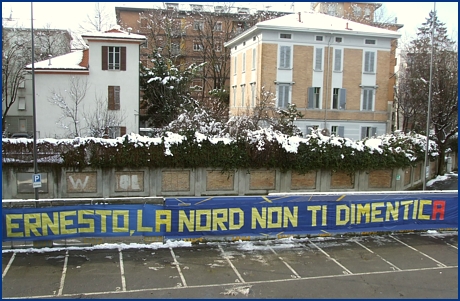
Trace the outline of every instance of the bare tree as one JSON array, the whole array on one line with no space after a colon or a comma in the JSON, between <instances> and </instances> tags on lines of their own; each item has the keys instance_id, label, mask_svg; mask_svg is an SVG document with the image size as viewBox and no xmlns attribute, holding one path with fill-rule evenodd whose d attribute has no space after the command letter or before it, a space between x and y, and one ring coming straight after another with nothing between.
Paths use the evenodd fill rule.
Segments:
<instances>
[{"instance_id":1,"label":"bare tree","mask_svg":"<svg viewBox=\"0 0 460 301\"><path fill-rule=\"evenodd\" d=\"M118 128L126 118L126 116L118 110L116 111L108 110L107 102L108 103L107 99L103 100L102 98L95 95L95 108L83 112L83 119L86 121L87 135L91 137L97 137L99 138L107 136L112 128Z\"/></svg>"},{"instance_id":2,"label":"bare tree","mask_svg":"<svg viewBox=\"0 0 460 301\"><path fill-rule=\"evenodd\" d=\"M115 24L114 19L108 11L105 5L98 2L95 3L93 12L91 14L87 14L86 18L83 24L80 24L80 31L85 32L92 31L96 31L101 32L106 31L112 28Z\"/></svg>"},{"instance_id":3,"label":"bare tree","mask_svg":"<svg viewBox=\"0 0 460 301\"><path fill-rule=\"evenodd\" d=\"M64 94L60 91L53 91L49 101L60 108L62 113L57 120L57 124L68 131L68 137L81 137L83 126L81 116L83 112L82 102L85 97L89 87L89 84L86 77L82 78L74 76L70 78L68 89L64 90ZM67 120L70 119L70 122Z\"/></svg>"}]
</instances>

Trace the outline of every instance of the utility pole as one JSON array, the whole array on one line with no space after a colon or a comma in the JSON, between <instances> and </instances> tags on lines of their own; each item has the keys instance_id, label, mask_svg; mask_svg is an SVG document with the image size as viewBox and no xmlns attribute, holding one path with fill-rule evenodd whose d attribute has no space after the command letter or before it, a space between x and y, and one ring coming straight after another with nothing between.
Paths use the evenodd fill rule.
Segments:
<instances>
[{"instance_id":1,"label":"utility pole","mask_svg":"<svg viewBox=\"0 0 460 301\"><path fill-rule=\"evenodd\" d=\"M37 145L36 116L36 112L35 89L35 83L34 62L35 58L34 57L34 50L35 52L34 44L34 40L33 17L33 2L31 2L31 34L32 52L31 56L32 60L32 89L33 111L33 155L34 167L33 184L35 181L35 177L38 173L37 160ZM38 187L34 187L35 200L39 200Z\"/></svg>"}]
</instances>

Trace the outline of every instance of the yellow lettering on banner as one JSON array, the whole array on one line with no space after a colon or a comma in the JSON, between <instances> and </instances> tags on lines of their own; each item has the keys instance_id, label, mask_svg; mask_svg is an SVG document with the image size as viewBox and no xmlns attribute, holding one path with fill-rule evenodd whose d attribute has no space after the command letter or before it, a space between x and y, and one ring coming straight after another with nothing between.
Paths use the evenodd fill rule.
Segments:
<instances>
[{"instance_id":1,"label":"yellow lettering on banner","mask_svg":"<svg viewBox=\"0 0 460 301\"><path fill-rule=\"evenodd\" d=\"M270 207L269 206L268 211L267 228L280 228L282 225L282 221L281 217L282 213L282 207ZM273 217L273 213L276 213L277 218L277 222L275 223L273 222L274 218Z\"/></svg>"},{"instance_id":2,"label":"yellow lettering on banner","mask_svg":"<svg viewBox=\"0 0 460 301\"><path fill-rule=\"evenodd\" d=\"M212 230L215 231L219 230L218 228L220 227L220 231L221 229L223 231L228 229L226 227L224 224L225 222L229 222L228 221L227 209L214 209L212 212Z\"/></svg>"},{"instance_id":3,"label":"yellow lettering on banner","mask_svg":"<svg viewBox=\"0 0 460 301\"><path fill-rule=\"evenodd\" d=\"M345 225L349 222L350 210L348 206L346 205L337 205L336 208L336 225ZM343 220L341 220L341 212L344 211L345 213L345 219Z\"/></svg>"},{"instance_id":4,"label":"yellow lettering on banner","mask_svg":"<svg viewBox=\"0 0 460 301\"><path fill-rule=\"evenodd\" d=\"M382 202L375 202L377 203L372 203L372 208L371 213L372 211L371 218L371 222L382 222L384 221L383 217L377 217L377 215L379 215L383 212L377 208L384 207L384 203Z\"/></svg>"},{"instance_id":5,"label":"yellow lettering on banner","mask_svg":"<svg viewBox=\"0 0 460 301\"><path fill-rule=\"evenodd\" d=\"M143 210L141 209L137 211L137 231L140 232L151 232L153 231L153 227L145 227L142 225L143 217Z\"/></svg>"},{"instance_id":6,"label":"yellow lettering on banner","mask_svg":"<svg viewBox=\"0 0 460 301\"><path fill-rule=\"evenodd\" d=\"M414 200L414 204L413 211L412 219L415 219L413 220L417 219L418 207L419 202L418 200Z\"/></svg>"},{"instance_id":7,"label":"yellow lettering on banner","mask_svg":"<svg viewBox=\"0 0 460 301\"><path fill-rule=\"evenodd\" d=\"M204 210L196 210L196 225L195 227L196 231L210 231L211 229L211 210L206 210L202 209ZM201 216L205 215L205 224L203 225L201 225Z\"/></svg>"},{"instance_id":8,"label":"yellow lettering on banner","mask_svg":"<svg viewBox=\"0 0 460 301\"><path fill-rule=\"evenodd\" d=\"M26 238L31 236L31 232L36 236L41 236L41 235L38 230L38 228L41 228L41 222L40 213L33 213L29 214L24 214L24 230ZM34 222L31 221L33 220Z\"/></svg>"},{"instance_id":9,"label":"yellow lettering on banner","mask_svg":"<svg viewBox=\"0 0 460 301\"><path fill-rule=\"evenodd\" d=\"M404 212L403 219L406 220L408 219L409 207L412 203L413 205L413 200L410 200L406 201L401 201L401 205L404 206Z\"/></svg>"},{"instance_id":10,"label":"yellow lettering on banner","mask_svg":"<svg viewBox=\"0 0 460 301\"><path fill-rule=\"evenodd\" d=\"M110 210L96 210L95 213L96 214L101 216L101 233L106 233L107 225L107 216L112 214L112 211Z\"/></svg>"},{"instance_id":11,"label":"yellow lettering on banner","mask_svg":"<svg viewBox=\"0 0 460 301\"><path fill-rule=\"evenodd\" d=\"M93 233L95 232L94 221L93 219L85 218L84 215L94 215L94 210L79 210L78 213L78 222L79 226L78 231L80 233ZM80 227L83 225L88 225L88 227Z\"/></svg>"},{"instance_id":12,"label":"yellow lettering on banner","mask_svg":"<svg viewBox=\"0 0 460 301\"><path fill-rule=\"evenodd\" d=\"M326 226L327 224L327 205L323 205L322 208L322 226Z\"/></svg>"},{"instance_id":13,"label":"yellow lettering on banner","mask_svg":"<svg viewBox=\"0 0 460 301\"><path fill-rule=\"evenodd\" d=\"M351 225L356 224L356 209L354 204L351 204L350 222Z\"/></svg>"},{"instance_id":14,"label":"yellow lettering on banner","mask_svg":"<svg viewBox=\"0 0 460 301\"><path fill-rule=\"evenodd\" d=\"M194 230L195 220L195 211L193 210L189 210L190 218L188 218L185 212L186 211L180 210L179 213L179 225L178 230L179 232L183 232L184 230L184 225L186 226L188 231L191 232L195 231Z\"/></svg>"},{"instance_id":15,"label":"yellow lettering on banner","mask_svg":"<svg viewBox=\"0 0 460 301\"><path fill-rule=\"evenodd\" d=\"M298 207L296 206L293 207L293 212L291 212L289 207L283 207L283 227L288 227L289 221L293 227L297 227L298 223Z\"/></svg>"},{"instance_id":16,"label":"yellow lettering on banner","mask_svg":"<svg viewBox=\"0 0 460 301\"><path fill-rule=\"evenodd\" d=\"M317 226L317 211L321 210L321 206L307 206L307 211L312 211L312 226Z\"/></svg>"},{"instance_id":17,"label":"yellow lettering on banner","mask_svg":"<svg viewBox=\"0 0 460 301\"><path fill-rule=\"evenodd\" d=\"M13 232L13 229L19 229L19 225L18 223L14 223L11 221L18 219L23 219L23 215L21 214L6 214L6 221L7 237L24 237L24 233L22 232Z\"/></svg>"},{"instance_id":18,"label":"yellow lettering on banner","mask_svg":"<svg viewBox=\"0 0 460 301\"><path fill-rule=\"evenodd\" d=\"M112 223L113 234L114 233L124 233L129 232L129 210L113 210ZM118 222L118 218L119 216L123 217L123 226L119 228Z\"/></svg>"},{"instance_id":19,"label":"yellow lettering on banner","mask_svg":"<svg viewBox=\"0 0 460 301\"><path fill-rule=\"evenodd\" d=\"M63 234L73 234L77 233L77 229L76 228L72 229L67 229L67 226L73 225L73 220L67 220L66 217L75 216L77 214L75 210L73 211L66 211L60 212L60 233Z\"/></svg>"},{"instance_id":20,"label":"yellow lettering on banner","mask_svg":"<svg viewBox=\"0 0 460 301\"><path fill-rule=\"evenodd\" d=\"M362 219L362 216L365 216L365 223L369 223L370 221L370 204L368 203L366 204L356 204L356 210L357 208L356 214L357 218L356 220L356 224L360 224Z\"/></svg>"},{"instance_id":21,"label":"yellow lettering on banner","mask_svg":"<svg viewBox=\"0 0 460 301\"><path fill-rule=\"evenodd\" d=\"M393 221L397 221L399 217L399 201L396 201L394 207L393 204L391 202L387 202L386 205L386 215L385 219L386 221L390 221L390 215L393 219Z\"/></svg>"},{"instance_id":22,"label":"yellow lettering on banner","mask_svg":"<svg viewBox=\"0 0 460 301\"><path fill-rule=\"evenodd\" d=\"M171 211L169 210L156 210L156 219L155 217L156 223L155 232L161 232L161 225L165 225L166 227L166 232L171 232Z\"/></svg>"},{"instance_id":23,"label":"yellow lettering on banner","mask_svg":"<svg viewBox=\"0 0 460 301\"><path fill-rule=\"evenodd\" d=\"M266 215L267 211L262 208L262 215L260 215L257 209L258 208L252 208L252 220L251 229L256 229L257 227L256 223L259 223L259 226L262 228L266 228L266 219L267 221Z\"/></svg>"},{"instance_id":24,"label":"yellow lettering on banner","mask_svg":"<svg viewBox=\"0 0 460 301\"><path fill-rule=\"evenodd\" d=\"M420 204L419 208L418 219L425 220L429 220L431 215L423 214L423 210L425 205L432 205L432 201L430 200L420 200Z\"/></svg>"},{"instance_id":25,"label":"yellow lettering on banner","mask_svg":"<svg viewBox=\"0 0 460 301\"><path fill-rule=\"evenodd\" d=\"M57 212L52 212L53 216L53 221L51 221L50 217L47 213L43 213L41 214L42 224L42 228L43 236L48 236L48 229L50 229L53 235L60 235L59 228L59 213Z\"/></svg>"},{"instance_id":26,"label":"yellow lettering on banner","mask_svg":"<svg viewBox=\"0 0 460 301\"><path fill-rule=\"evenodd\" d=\"M244 224L244 212L242 209L238 208L229 208L229 230L236 230L241 228ZM239 216L239 224L235 224L235 217L234 219L235 214L238 214Z\"/></svg>"}]
</instances>

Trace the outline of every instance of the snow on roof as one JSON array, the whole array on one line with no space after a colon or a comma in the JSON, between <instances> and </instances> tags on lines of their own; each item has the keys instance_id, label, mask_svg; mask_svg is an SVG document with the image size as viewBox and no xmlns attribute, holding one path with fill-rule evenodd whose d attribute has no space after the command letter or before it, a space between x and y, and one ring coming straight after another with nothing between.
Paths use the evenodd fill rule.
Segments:
<instances>
[{"instance_id":1,"label":"snow on roof","mask_svg":"<svg viewBox=\"0 0 460 301\"><path fill-rule=\"evenodd\" d=\"M35 63L34 66L35 69L69 69L86 70L86 67L80 65L81 61L82 62L84 50L77 50L77 51L38 62ZM28 68L32 68L32 64L30 64L25 67Z\"/></svg>"},{"instance_id":2,"label":"snow on roof","mask_svg":"<svg viewBox=\"0 0 460 301\"><path fill-rule=\"evenodd\" d=\"M83 34L82 35L82 39L83 37L86 41L88 38L95 38L114 39L123 39L140 40L144 40L147 38L143 35L135 34L128 32L123 31L117 28L115 28L105 32L91 32Z\"/></svg>"}]
</instances>

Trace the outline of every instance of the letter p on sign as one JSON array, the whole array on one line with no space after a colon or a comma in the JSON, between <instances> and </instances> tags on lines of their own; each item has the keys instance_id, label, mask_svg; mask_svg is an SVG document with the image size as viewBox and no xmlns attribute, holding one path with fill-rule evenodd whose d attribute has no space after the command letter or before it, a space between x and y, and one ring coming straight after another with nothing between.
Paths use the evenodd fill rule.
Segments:
<instances>
[{"instance_id":1,"label":"letter p on sign","mask_svg":"<svg viewBox=\"0 0 460 301\"><path fill-rule=\"evenodd\" d=\"M33 174L33 188L40 188L41 186L41 174Z\"/></svg>"}]
</instances>

